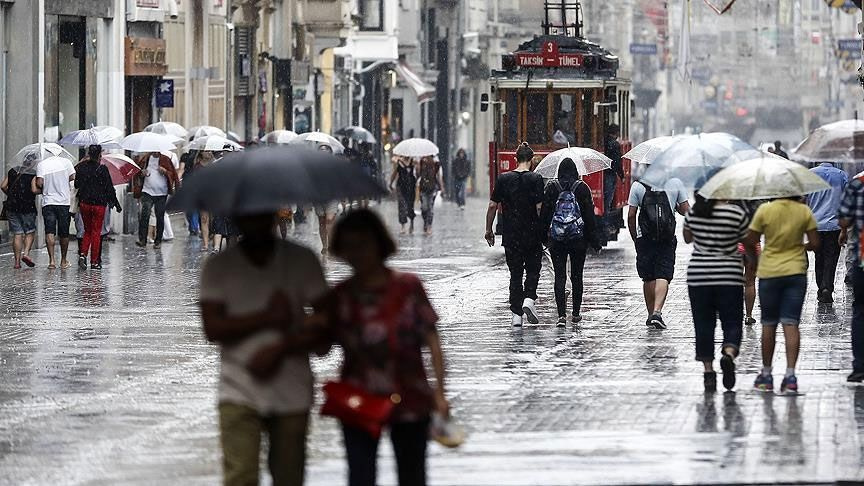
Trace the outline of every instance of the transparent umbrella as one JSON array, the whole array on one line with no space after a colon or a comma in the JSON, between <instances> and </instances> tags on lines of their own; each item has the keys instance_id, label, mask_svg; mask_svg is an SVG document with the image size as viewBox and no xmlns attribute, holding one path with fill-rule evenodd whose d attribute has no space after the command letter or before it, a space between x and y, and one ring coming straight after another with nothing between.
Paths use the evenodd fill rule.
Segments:
<instances>
[{"instance_id":1,"label":"transparent umbrella","mask_svg":"<svg viewBox=\"0 0 864 486\"><path fill-rule=\"evenodd\" d=\"M243 148L237 143L230 140L225 137L217 135L211 135L198 138L194 140L189 144L188 148L192 150L209 151L215 151L219 152L228 151L238 151Z\"/></svg>"},{"instance_id":2,"label":"transparent umbrella","mask_svg":"<svg viewBox=\"0 0 864 486\"><path fill-rule=\"evenodd\" d=\"M630 151L622 156L628 159L635 163L642 164L651 164L654 160L658 156L681 136L661 136L643 142L633 147Z\"/></svg>"},{"instance_id":3,"label":"transparent umbrella","mask_svg":"<svg viewBox=\"0 0 864 486\"><path fill-rule=\"evenodd\" d=\"M115 141L114 133L107 131L102 127L94 127L87 129L77 130L70 132L58 142L62 145L79 146L84 147L94 145L100 145L104 148L120 148L120 144Z\"/></svg>"},{"instance_id":4,"label":"transparent umbrella","mask_svg":"<svg viewBox=\"0 0 864 486\"><path fill-rule=\"evenodd\" d=\"M393 152L394 155L416 158L430 156L438 155L439 149L436 144L426 139L420 138L409 138L399 143L394 147Z\"/></svg>"},{"instance_id":5,"label":"transparent umbrella","mask_svg":"<svg viewBox=\"0 0 864 486\"><path fill-rule=\"evenodd\" d=\"M708 180L698 191L704 198L723 200L753 200L801 196L830 189L829 184L800 164L772 154L761 153L757 156L746 159L721 170Z\"/></svg>"},{"instance_id":6,"label":"transparent umbrella","mask_svg":"<svg viewBox=\"0 0 864 486\"><path fill-rule=\"evenodd\" d=\"M288 130L275 130L271 132L266 134L263 139L263 142L267 144L287 144L298 136L295 132Z\"/></svg>"},{"instance_id":7,"label":"transparent umbrella","mask_svg":"<svg viewBox=\"0 0 864 486\"><path fill-rule=\"evenodd\" d=\"M657 155L638 180L652 187L663 187L670 178L678 178L687 188L698 188L719 170L748 158L758 156L761 152L733 135L722 133L707 133L705 134L680 136L665 149Z\"/></svg>"},{"instance_id":8,"label":"transparent umbrella","mask_svg":"<svg viewBox=\"0 0 864 486\"><path fill-rule=\"evenodd\" d=\"M580 175L583 176L611 168L612 161L606 156L590 148L572 147L555 151L547 155L533 171L540 175L545 179L556 179L558 176L558 169L562 160L569 158L575 163Z\"/></svg>"},{"instance_id":9,"label":"transparent umbrella","mask_svg":"<svg viewBox=\"0 0 864 486\"><path fill-rule=\"evenodd\" d=\"M149 132L177 137L184 139L188 136L189 132L180 124L173 122L164 122L160 121L149 125L144 130L145 132Z\"/></svg>"},{"instance_id":10,"label":"transparent umbrella","mask_svg":"<svg viewBox=\"0 0 864 486\"><path fill-rule=\"evenodd\" d=\"M310 145L314 147L326 146L330 147L331 151L334 153L340 154L344 152L344 146L336 138L324 133L315 131L317 132L309 132L299 135L288 143L291 144L301 144Z\"/></svg>"},{"instance_id":11,"label":"transparent umbrella","mask_svg":"<svg viewBox=\"0 0 864 486\"><path fill-rule=\"evenodd\" d=\"M864 163L864 120L843 120L819 127L798 146L794 149L790 155L794 160L805 162L833 162Z\"/></svg>"},{"instance_id":12,"label":"transparent umbrella","mask_svg":"<svg viewBox=\"0 0 864 486\"><path fill-rule=\"evenodd\" d=\"M213 135L217 135L223 137L227 137L227 134L221 129L217 127L204 125L206 126L199 126L193 127L188 130L188 137L189 141L206 136Z\"/></svg>"},{"instance_id":13,"label":"transparent umbrella","mask_svg":"<svg viewBox=\"0 0 864 486\"><path fill-rule=\"evenodd\" d=\"M78 159L59 145L55 143L36 143L25 146L14 155L14 165L19 168L21 173L36 174L36 167L39 162L47 158L55 156L65 158L74 164Z\"/></svg>"},{"instance_id":14,"label":"transparent umbrella","mask_svg":"<svg viewBox=\"0 0 864 486\"><path fill-rule=\"evenodd\" d=\"M347 137L358 142L364 142L373 144L377 143L377 141L373 134L365 128L357 126L349 126L340 129L335 132L335 135Z\"/></svg>"}]
</instances>

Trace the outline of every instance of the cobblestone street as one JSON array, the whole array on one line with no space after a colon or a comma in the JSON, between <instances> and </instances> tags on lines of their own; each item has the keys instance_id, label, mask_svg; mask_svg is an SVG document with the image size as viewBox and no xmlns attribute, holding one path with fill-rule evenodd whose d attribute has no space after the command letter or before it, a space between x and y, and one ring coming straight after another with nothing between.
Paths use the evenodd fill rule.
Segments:
<instances>
[{"instance_id":1,"label":"cobblestone street","mask_svg":"<svg viewBox=\"0 0 864 486\"><path fill-rule=\"evenodd\" d=\"M545 265L540 286L541 325L511 328L506 304L508 277L501 247L489 249L482 240L484 201L472 200L464 213L447 203L438 211L434 236L402 236L394 266L420 274L441 317L440 330L448 364L450 397L454 414L470 434L464 447L454 450L430 445L430 478L435 485L817 483L864 480L864 389L844 382L851 365L849 326L851 299L839 273L835 304L817 306L812 284L802 320L802 350L798 370L802 396L792 397L758 394L750 389L759 365L759 326L745 329L736 393L703 394L701 364L694 360L694 334L684 278L690 248L682 243L666 312L668 331L648 330L629 236L587 260L582 324L557 329L550 268ZM204 340L196 303L199 271L204 255L175 218L177 239L158 250L136 248L132 237L119 237L107 246L104 271L46 270L47 253L36 252L37 268L12 271L11 256L3 254L0 283L0 484L218 484L220 465L216 416L217 348ZM342 485L345 471L340 432L333 420L314 417L310 436L307 485ZM395 485L392 453L385 440L379 467L381 485ZM336 374L339 356L335 353L313 362L319 383ZM297 228L294 237L317 247L317 223ZM328 261L328 277L336 281L346 275L345 266ZM775 376L785 367L781 336L775 361ZM382 209L389 222L395 222L395 206L386 202Z\"/></svg>"}]
</instances>

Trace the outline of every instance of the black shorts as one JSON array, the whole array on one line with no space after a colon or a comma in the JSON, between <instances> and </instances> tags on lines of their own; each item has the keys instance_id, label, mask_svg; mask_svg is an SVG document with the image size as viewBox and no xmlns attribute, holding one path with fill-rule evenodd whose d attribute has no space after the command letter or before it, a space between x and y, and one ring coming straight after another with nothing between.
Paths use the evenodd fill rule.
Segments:
<instances>
[{"instance_id":1,"label":"black shorts","mask_svg":"<svg viewBox=\"0 0 864 486\"><path fill-rule=\"evenodd\" d=\"M68 238L71 219L70 211L70 206L66 205L49 205L42 208L42 213L46 234L51 234L55 235L59 238Z\"/></svg>"},{"instance_id":2,"label":"black shorts","mask_svg":"<svg viewBox=\"0 0 864 486\"><path fill-rule=\"evenodd\" d=\"M644 238L638 238L636 242L636 251L637 255L636 264L639 277L644 281L652 281L660 279L671 281L674 275L675 258L676 254L677 240L660 242L648 240Z\"/></svg>"}]
</instances>

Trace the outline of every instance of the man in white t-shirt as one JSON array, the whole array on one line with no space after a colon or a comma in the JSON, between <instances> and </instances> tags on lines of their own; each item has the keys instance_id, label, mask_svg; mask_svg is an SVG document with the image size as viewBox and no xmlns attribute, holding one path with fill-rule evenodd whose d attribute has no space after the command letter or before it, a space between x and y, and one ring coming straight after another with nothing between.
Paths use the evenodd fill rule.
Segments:
<instances>
[{"instance_id":1,"label":"man in white t-shirt","mask_svg":"<svg viewBox=\"0 0 864 486\"><path fill-rule=\"evenodd\" d=\"M668 292L669 284L674 276L675 254L677 245L675 212L685 216L689 210L688 192L681 181L676 178L669 178L662 189L652 188L638 181L632 184L628 200L628 228L635 247L637 256L636 265L639 276L643 281L643 292L648 312L647 326L659 329L666 329L666 324L662 317L662 312Z\"/></svg>"},{"instance_id":2,"label":"man in white t-shirt","mask_svg":"<svg viewBox=\"0 0 864 486\"><path fill-rule=\"evenodd\" d=\"M231 217L244 236L241 242L210 258L203 268L200 292L200 301L205 333L210 341L219 343L221 348L221 369L219 389L219 409L221 442L223 451L224 485L258 484L261 433L269 435L269 465L274 484L302 485L305 465L305 443L310 409L313 401L313 379L308 354L294 354L274 362L270 375L264 379L249 372L249 366L268 348L281 345L285 335L301 328L304 318L304 308L323 296L328 290L319 261L311 250L276 238L273 230L275 214Z\"/></svg>"},{"instance_id":3,"label":"man in white t-shirt","mask_svg":"<svg viewBox=\"0 0 864 486\"><path fill-rule=\"evenodd\" d=\"M75 177L75 170L70 160L60 157L50 157L38 163L36 176L32 182L32 191L36 194L42 194L42 213L45 229L45 240L49 255L49 269L56 268L54 249L56 238L60 239L61 269L69 268L67 257L70 238L69 233L70 223L71 187L70 183Z\"/></svg>"},{"instance_id":4,"label":"man in white t-shirt","mask_svg":"<svg viewBox=\"0 0 864 486\"><path fill-rule=\"evenodd\" d=\"M164 221L165 209L168 195L172 194L179 180L178 176L179 162L175 157L171 157L155 152L139 160L142 171L135 189L135 195L140 197L141 203L141 211L139 217L138 240L136 244L140 247L146 247L149 221L151 211L155 210L156 222L156 233L154 239L154 249L158 249L161 245L164 228Z\"/></svg>"}]
</instances>

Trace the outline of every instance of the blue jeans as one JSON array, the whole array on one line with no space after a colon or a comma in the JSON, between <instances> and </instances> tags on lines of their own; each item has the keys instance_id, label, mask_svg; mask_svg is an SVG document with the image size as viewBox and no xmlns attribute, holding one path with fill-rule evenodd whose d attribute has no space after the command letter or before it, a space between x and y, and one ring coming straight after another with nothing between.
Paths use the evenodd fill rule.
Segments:
<instances>
[{"instance_id":1,"label":"blue jeans","mask_svg":"<svg viewBox=\"0 0 864 486\"><path fill-rule=\"evenodd\" d=\"M604 225L607 229L613 225L613 223L610 218L611 208L613 202L618 178L614 171L613 172L611 169L604 171L603 188L603 201L604 205L603 212L603 217Z\"/></svg>"},{"instance_id":2,"label":"blue jeans","mask_svg":"<svg viewBox=\"0 0 864 486\"><path fill-rule=\"evenodd\" d=\"M438 192L436 191L425 192L427 191L421 191L420 193L421 211L424 223L424 229L431 228L434 217L434 204Z\"/></svg>"},{"instance_id":3,"label":"blue jeans","mask_svg":"<svg viewBox=\"0 0 864 486\"><path fill-rule=\"evenodd\" d=\"M455 178L455 196L456 202L459 207L465 206L466 195L467 185L467 178Z\"/></svg>"},{"instance_id":4,"label":"blue jeans","mask_svg":"<svg viewBox=\"0 0 864 486\"><path fill-rule=\"evenodd\" d=\"M200 216L198 212L186 213L186 218L190 234L196 234L200 232Z\"/></svg>"},{"instance_id":5,"label":"blue jeans","mask_svg":"<svg viewBox=\"0 0 864 486\"><path fill-rule=\"evenodd\" d=\"M786 325L798 326L806 294L807 280L806 274L799 274L773 278L759 278L759 296L763 326L775 326L779 324Z\"/></svg>"},{"instance_id":6,"label":"blue jeans","mask_svg":"<svg viewBox=\"0 0 864 486\"><path fill-rule=\"evenodd\" d=\"M166 206L167 196L153 196L147 193L142 193L140 200L141 202L141 211L139 217L138 237L140 242L147 243L149 224L149 219L151 211L155 211L156 221L156 233L154 239L155 244L161 243L164 229L164 217Z\"/></svg>"},{"instance_id":7,"label":"blue jeans","mask_svg":"<svg viewBox=\"0 0 864 486\"><path fill-rule=\"evenodd\" d=\"M864 272L856 260L852 273L853 293L854 297L853 306L853 313L851 325L851 339L853 358L853 370L857 372L864 372Z\"/></svg>"}]
</instances>

